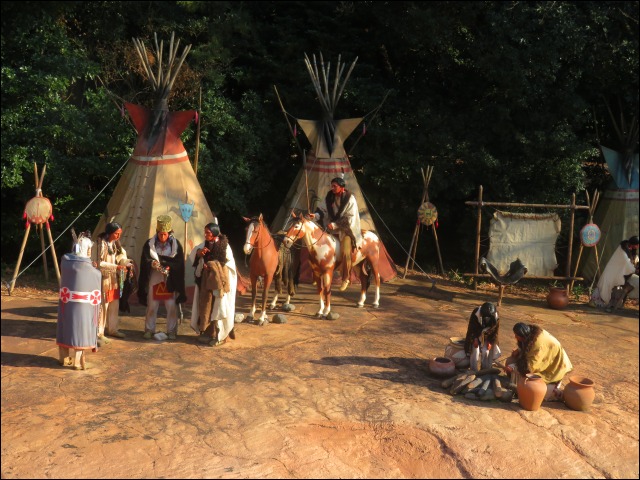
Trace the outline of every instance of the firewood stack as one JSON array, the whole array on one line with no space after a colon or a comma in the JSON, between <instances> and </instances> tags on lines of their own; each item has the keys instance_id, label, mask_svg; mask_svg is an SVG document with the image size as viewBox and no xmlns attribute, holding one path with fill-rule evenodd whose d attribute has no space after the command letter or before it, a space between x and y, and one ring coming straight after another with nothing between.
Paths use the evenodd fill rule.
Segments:
<instances>
[{"instance_id":1,"label":"firewood stack","mask_svg":"<svg viewBox=\"0 0 640 480\"><path fill-rule=\"evenodd\" d=\"M446 379L442 381L441 385L444 389L448 389L452 395L464 395L464 397L469 399L487 401L497 399L506 403L511 402L514 397L515 386L507 376L500 375L501 371L499 368L488 368L477 371L469 370Z\"/></svg>"}]
</instances>

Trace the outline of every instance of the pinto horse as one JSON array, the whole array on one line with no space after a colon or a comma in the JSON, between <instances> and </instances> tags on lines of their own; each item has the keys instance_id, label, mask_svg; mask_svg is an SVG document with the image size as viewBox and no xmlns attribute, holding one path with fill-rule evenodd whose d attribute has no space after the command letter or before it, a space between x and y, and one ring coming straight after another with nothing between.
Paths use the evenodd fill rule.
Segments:
<instances>
[{"instance_id":1,"label":"pinto horse","mask_svg":"<svg viewBox=\"0 0 640 480\"><path fill-rule=\"evenodd\" d=\"M266 314L267 306L268 292L278 265L278 250L268 228L264 222L262 214L259 217L243 218L248 225L246 237L243 250L246 255L251 254L250 261L250 279L252 290L252 307L250 316L254 317L256 310L257 282L259 277L263 277L262 310L258 324L262 326L267 320Z\"/></svg>"},{"instance_id":2,"label":"pinto horse","mask_svg":"<svg viewBox=\"0 0 640 480\"><path fill-rule=\"evenodd\" d=\"M332 234L328 234L312 220L300 214L288 230L283 241L286 246L290 248L295 241L302 239L309 253L309 261L320 299L320 308L316 316L325 318L330 314L331 306L331 286L334 269L341 263L340 243ZM376 288L375 299L373 303L374 308L379 307L380 291L380 277L378 265L380 252L380 241L376 234L371 231L365 231L363 235L363 239L357 250L352 253L352 265L359 268L359 276L361 284L361 295L357 306L361 308L365 304L367 288L370 282L369 274L365 268L364 259L371 267L371 271Z\"/></svg>"}]
</instances>

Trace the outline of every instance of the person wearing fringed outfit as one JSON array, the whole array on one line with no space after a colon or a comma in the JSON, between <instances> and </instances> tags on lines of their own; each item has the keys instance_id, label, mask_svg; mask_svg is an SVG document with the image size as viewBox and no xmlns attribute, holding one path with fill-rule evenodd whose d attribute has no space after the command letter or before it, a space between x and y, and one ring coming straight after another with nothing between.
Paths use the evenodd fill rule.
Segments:
<instances>
[{"instance_id":1,"label":"person wearing fringed outfit","mask_svg":"<svg viewBox=\"0 0 640 480\"><path fill-rule=\"evenodd\" d=\"M156 332L156 324L159 305L164 302L167 313L167 338L174 341L177 337L178 319L178 305L187 301L185 283L184 254L182 244L173 236L172 221L170 215L161 215L157 217L156 234L144 244L140 262L140 274L138 284L138 298L140 303L146 307L144 339L151 339Z\"/></svg>"},{"instance_id":2,"label":"person wearing fringed outfit","mask_svg":"<svg viewBox=\"0 0 640 480\"><path fill-rule=\"evenodd\" d=\"M100 346L111 342L105 336L120 338L125 338L125 334L119 330L119 315L121 291L121 281L132 266L132 262L128 258L125 250L119 242L123 230L118 222L110 222L105 227L105 231L97 237L96 261L102 274L102 299L101 316L98 331L98 335Z\"/></svg>"},{"instance_id":3,"label":"person wearing fringed outfit","mask_svg":"<svg viewBox=\"0 0 640 480\"><path fill-rule=\"evenodd\" d=\"M59 294L56 340L59 350L59 363L63 366L70 366L78 370L86 369L85 358L85 352L90 351L96 352L98 347L97 337L101 300L101 273L94 265L91 258L91 249L93 245L90 232L82 232L75 240L72 253L65 254L61 260L61 286Z\"/></svg>"},{"instance_id":4,"label":"person wearing fringed outfit","mask_svg":"<svg viewBox=\"0 0 640 480\"><path fill-rule=\"evenodd\" d=\"M237 271L233 253L229 244L227 236L222 233L216 219L204 227L204 242L194 247L190 253L189 259L194 269L196 287L195 288L191 322L191 327L199 334L198 341L213 346L225 343L227 336L232 339L236 338L234 327L235 317L235 302L237 283Z\"/></svg>"}]
</instances>

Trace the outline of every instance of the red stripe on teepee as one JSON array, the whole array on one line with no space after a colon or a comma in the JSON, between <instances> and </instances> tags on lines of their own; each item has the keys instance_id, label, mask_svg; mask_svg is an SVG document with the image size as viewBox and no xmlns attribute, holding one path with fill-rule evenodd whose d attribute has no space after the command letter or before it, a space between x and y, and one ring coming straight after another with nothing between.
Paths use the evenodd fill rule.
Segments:
<instances>
[{"instance_id":1,"label":"red stripe on teepee","mask_svg":"<svg viewBox=\"0 0 640 480\"><path fill-rule=\"evenodd\" d=\"M144 165L152 167L154 166L167 165L175 164L189 161L187 153L183 157L171 159L165 159L143 160L138 160L131 157L129 162L139 165Z\"/></svg>"}]
</instances>

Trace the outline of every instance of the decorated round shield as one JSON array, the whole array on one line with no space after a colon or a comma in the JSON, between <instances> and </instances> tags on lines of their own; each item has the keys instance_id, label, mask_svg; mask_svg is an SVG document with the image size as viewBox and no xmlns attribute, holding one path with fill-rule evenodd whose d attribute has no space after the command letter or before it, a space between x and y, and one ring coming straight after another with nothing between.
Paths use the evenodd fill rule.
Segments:
<instances>
[{"instance_id":1,"label":"decorated round shield","mask_svg":"<svg viewBox=\"0 0 640 480\"><path fill-rule=\"evenodd\" d=\"M438 216L436 207L430 202L425 202L419 207L418 212L418 218L421 223L427 226L431 225L436 222Z\"/></svg>"},{"instance_id":2,"label":"decorated round shield","mask_svg":"<svg viewBox=\"0 0 640 480\"><path fill-rule=\"evenodd\" d=\"M599 228L596 224L590 223L587 224L581 229L580 234L581 241L583 246L588 247L592 247L596 245L599 241L601 237L601 232Z\"/></svg>"},{"instance_id":3,"label":"decorated round shield","mask_svg":"<svg viewBox=\"0 0 640 480\"><path fill-rule=\"evenodd\" d=\"M25 207L25 214L28 221L29 222L37 225L46 223L50 218L52 214L52 206L49 199L44 197L38 196L39 197L34 197L28 201Z\"/></svg>"}]
</instances>

